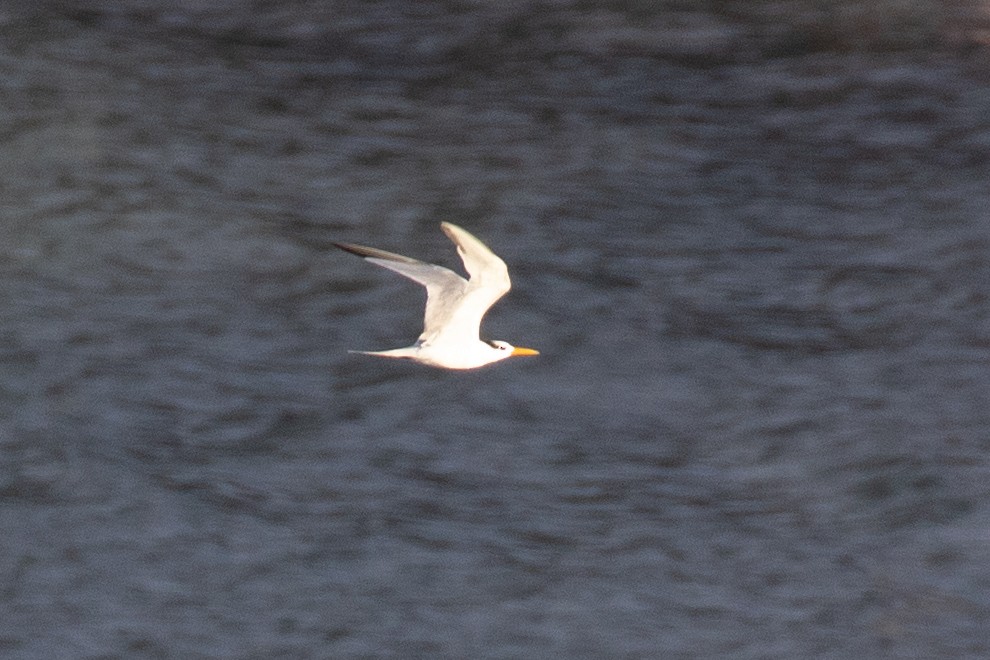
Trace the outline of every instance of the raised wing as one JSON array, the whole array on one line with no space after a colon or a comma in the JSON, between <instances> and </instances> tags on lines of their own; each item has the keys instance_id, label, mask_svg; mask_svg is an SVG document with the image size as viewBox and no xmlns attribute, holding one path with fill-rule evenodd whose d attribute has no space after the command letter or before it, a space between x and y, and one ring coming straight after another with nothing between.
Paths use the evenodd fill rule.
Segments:
<instances>
[{"instance_id":1,"label":"raised wing","mask_svg":"<svg viewBox=\"0 0 990 660\"><path fill-rule=\"evenodd\" d=\"M469 281L446 268L382 250L348 243L333 243L339 248L365 258L369 262L394 271L426 287L427 299L424 317L424 329L418 340L425 343L436 341L442 336L444 341L455 342L478 340L481 320L489 308L510 290L511 285L506 264L479 240L465 230L451 223L443 222L440 227L454 243L470 277Z\"/></svg>"},{"instance_id":2,"label":"raised wing","mask_svg":"<svg viewBox=\"0 0 990 660\"><path fill-rule=\"evenodd\" d=\"M477 238L459 226L446 222L442 222L441 227L444 232L455 244L466 270L470 276L470 284L474 287L483 287L490 290L494 296L491 301L492 304L511 289L511 285L506 264Z\"/></svg>"},{"instance_id":3,"label":"raised wing","mask_svg":"<svg viewBox=\"0 0 990 660\"><path fill-rule=\"evenodd\" d=\"M449 323L449 328L465 338L475 340L480 339L479 332L482 319L492 305L510 290L511 284L506 264L477 238L459 226L443 221L441 227L445 234L455 243L459 255L470 278L463 296Z\"/></svg>"}]
</instances>

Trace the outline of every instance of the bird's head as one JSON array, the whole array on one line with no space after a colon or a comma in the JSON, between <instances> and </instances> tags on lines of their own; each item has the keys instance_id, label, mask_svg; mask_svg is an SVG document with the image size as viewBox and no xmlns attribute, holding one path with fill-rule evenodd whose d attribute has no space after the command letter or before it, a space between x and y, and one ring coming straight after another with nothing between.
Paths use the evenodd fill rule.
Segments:
<instances>
[{"instance_id":1,"label":"bird's head","mask_svg":"<svg viewBox=\"0 0 990 660\"><path fill-rule=\"evenodd\" d=\"M515 356L531 356L538 355L539 351L530 348L516 347L504 341L498 340L489 340L485 342L496 354L496 359L503 359Z\"/></svg>"}]
</instances>

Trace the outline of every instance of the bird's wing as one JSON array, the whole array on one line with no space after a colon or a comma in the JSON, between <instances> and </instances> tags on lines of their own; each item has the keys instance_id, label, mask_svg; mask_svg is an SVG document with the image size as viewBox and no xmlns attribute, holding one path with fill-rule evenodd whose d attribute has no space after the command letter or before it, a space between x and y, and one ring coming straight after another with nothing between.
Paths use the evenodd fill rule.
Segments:
<instances>
[{"instance_id":1,"label":"bird's wing","mask_svg":"<svg viewBox=\"0 0 990 660\"><path fill-rule=\"evenodd\" d=\"M498 292L492 303L510 290L510 280L505 262L495 254L477 238L462 228L449 222L442 222L441 227L444 232L455 244L473 286L490 288L493 293Z\"/></svg>"},{"instance_id":2,"label":"bird's wing","mask_svg":"<svg viewBox=\"0 0 990 660\"><path fill-rule=\"evenodd\" d=\"M440 227L455 244L470 279L461 307L457 315L459 322L465 326L473 326L476 333L484 315L490 307L510 290L511 284L506 264L477 238L462 228L444 221Z\"/></svg>"},{"instance_id":3,"label":"bird's wing","mask_svg":"<svg viewBox=\"0 0 990 660\"><path fill-rule=\"evenodd\" d=\"M424 317L424 329L420 339L426 341L448 327L455 314L469 284L464 278L446 268L382 250L348 243L333 243L339 248L364 258L371 263L394 271L424 286L427 292L427 299Z\"/></svg>"}]
</instances>

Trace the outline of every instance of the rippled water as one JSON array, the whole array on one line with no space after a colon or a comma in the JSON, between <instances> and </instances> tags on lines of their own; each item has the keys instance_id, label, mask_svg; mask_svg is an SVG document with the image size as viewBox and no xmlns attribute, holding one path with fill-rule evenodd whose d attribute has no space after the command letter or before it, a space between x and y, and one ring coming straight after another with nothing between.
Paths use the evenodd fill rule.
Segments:
<instances>
[{"instance_id":1,"label":"rippled water","mask_svg":"<svg viewBox=\"0 0 990 660\"><path fill-rule=\"evenodd\" d=\"M394 15L355 9L341 18L269 8L256 15L130 4L42 13L26 3L2 24L3 209L0 412L0 652L10 658L103 657L987 657L989 604L990 292L990 94L980 53L839 51L721 60L734 31L694 32L670 45L573 9L551 18L516 7L490 29L491 11ZM475 232L509 263L515 288L486 321L486 335L541 349L543 355L465 374L348 355L347 351L402 346L418 334L423 294L414 284L329 248L334 239L368 244L455 266L457 256L437 225L446 218Z\"/></svg>"}]
</instances>

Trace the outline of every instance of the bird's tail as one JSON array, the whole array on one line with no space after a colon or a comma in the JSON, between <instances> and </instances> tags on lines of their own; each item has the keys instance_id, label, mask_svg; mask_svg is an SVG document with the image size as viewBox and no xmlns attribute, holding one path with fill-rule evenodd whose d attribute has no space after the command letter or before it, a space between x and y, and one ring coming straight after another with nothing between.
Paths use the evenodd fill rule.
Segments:
<instances>
[{"instance_id":1,"label":"bird's tail","mask_svg":"<svg viewBox=\"0 0 990 660\"><path fill-rule=\"evenodd\" d=\"M379 351L367 351L349 350L348 353L355 354L359 354L384 357L393 358L411 358L416 357L417 353L415 347L404 347L406 348L401 348Z\"/></svg>"}]
</instances>

